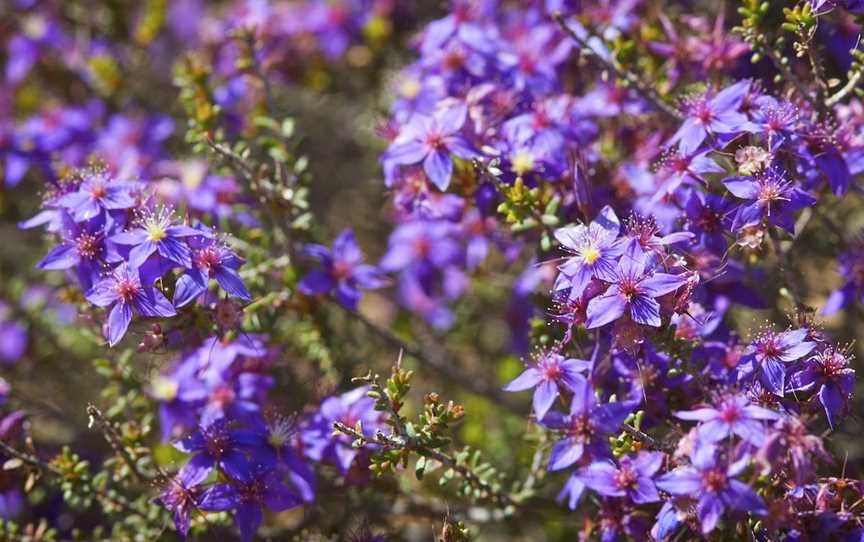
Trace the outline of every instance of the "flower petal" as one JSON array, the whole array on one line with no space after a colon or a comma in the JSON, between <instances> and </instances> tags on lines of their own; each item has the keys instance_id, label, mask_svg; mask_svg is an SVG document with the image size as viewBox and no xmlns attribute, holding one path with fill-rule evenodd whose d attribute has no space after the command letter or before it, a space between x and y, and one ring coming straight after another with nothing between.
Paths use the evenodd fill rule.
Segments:
<instances>
[{"instance_id":1,"label":"flower petal","mask_svg":"<svg viewBox=\"0 0 864 542\"><path fill-rule=\"evenodd\" d=\"M128 303L118 302L114 306L109 315L108 322L108 338L109 346L114 346L120 341L125 334L131 321L132 315L132 311L131 307Z\"/></svg>"}]
</instances>

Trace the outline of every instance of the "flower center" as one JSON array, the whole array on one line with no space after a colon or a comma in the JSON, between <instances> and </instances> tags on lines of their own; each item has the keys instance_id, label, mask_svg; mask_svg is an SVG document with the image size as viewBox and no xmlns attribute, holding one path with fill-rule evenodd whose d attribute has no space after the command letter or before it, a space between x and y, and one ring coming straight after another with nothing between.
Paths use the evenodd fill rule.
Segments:
<instances>
[{"instance_id":1,"label":"flower center","mask_svg":"<svg viewBox=\"0 0 864 542\"><path fill-rule=\"evenodd\" d=\"M100 183L97 183L92 186L90 190L90 194L92 198L98 200L103 198L107 195L107 191L104 184Z\"/></svg>"},{"instance_id":2,"label":"flower center","mask_svg":"<svg viewBox=\"0 0 864 542\"><path fill-rule=\"evenodd\" d=\"M415 79L408 79L403 82L400 87L400 92L404 98L408 99L412 99L416 97L420 92L422 88L419 82Z\"/></svg>"},{"instance_id":3,"label":"flower center","mask_svg":"<svg viewBox=\"0 0 864 542\"><path fill-rule=\"evenodd\" d=\"M592 430L592 426L589 416L582 414L573 417L571 421L570 432L569 430L570 435L580 437L587 440L591 436Z\"/></svg>"},{"instance_id":4,"label":"flower center","mask_svg":"<svg viewBox=\"0 0 864 542\"><path fill-rule=\"evenodd\" d=\"M532 155L527 150L519 150L512 158L512 168L513 172L520 176L534 169L534 160Z\"/></svg>"},{"instance_id":5,"label":"flower center","mask_svg":"<svg viewBox=\"0 0 864 542\"><path fill-rule=\"evenodd\" d=\"M115 286L115 290L118 295L124 302L128 302L135 298L140 289L140 285L133 279L126 278L118 281Z\"/></svg>"},{"instance_id":6,"label":"flower center","mask_svg":"<svg viewBox=\"0 0 864 542\"><path fill-rule=\"evenodd\" d=\"M638 295L639 291L638 284L635 280L631 279L624 279L619 284L619 291L627 300L631 300Z\"/></svg>"},{"instance_id":7,"label":"flower center","mask_svg":"<svg viewBox=\"0 0 864 542\"><path fill-rule=\"evenodd\" d=\"M590 265L595 263L599 259L601 255L600 251L594 246L589 246L582 252L582 256L585 263Z\"/></svg>"},{"instance_id":8,"label":"flower center","mask_svg":"<svg viewBox=\"0 0 864 542\"><path fill-rule=\"evenodd\" d=\"M176 398L179 387L176 382L168 378L161 376L157 376L152 383L152 395L158 400L169 402Z\"/></svg>"},{"instance_id":9,"label":"flower center","mask_svg":"<svg viewBox=\"0 0 864 542\"><path fill-rule=\"evenodd\" d=\"M288 444L293 433L292 426L289 420L282 418L278 418L271 424L269 428L268 443L274 448L278 449Z\"/></svg>"},{"instance_id":10,"label":"flower center","mask_svg":"<svg viewBox=\"0 0 864 542\"><path fill-rule=\"evenodd\" d=\"M444 137L440 133L436 132L431 132L426 137L426 142L429 147L436 150L441 149L444 145Z\"/></svg>"},{"instance_id":11,"label":"flower center","mask_svg":"<svg viewBox=\"0 0 864 542\"><path fill-rule=\"evenodd\" d=\"M95 258L99 252L99 238L91 234L83 233L76 240L76 244L79 255L84 258L91 259Z\"/></svg>"},{"instance_id":12,"label":"flower center","mask_svg":"<svg viewBox=\"0 0 864 542\"><path fill-rule=\"evenodd\" d=\"M741 411L737 405L733 404L724 404L720 410L720 418L724 421L730 423L737 421L741 415Z\"/></svg>"},{"instance_id":13,"label":"flower center","mask_svg":"<svg viewBox=\"0 0 864 542\"><path fill-rule=\"evenodd\" d=\"M715 116L706 102L702 101L696 106L694 115L697 119L702 125L709 125Z\"/></svg>"},{"instance_id":14,"label":"flower center","mask_svg":"<svg viewBox=\"0 0 864 542\"><path fill-rule=\"evenodd\" d=\"M342 280L346 280L352 277L352 268L351 264L342 260L336 260L333 265L333 274L337 281Z\"/></svg>"},{"instance_id":15,"label":"flower center","mask_svg":"<svg viewBox=\"0 0 864 542\"><path fill-rule=\"evenodd\" d=\"M195 256L195 260L198 267L209 272L211 270L219 265L221 259L218 251L215 246L211 245L196 252Z\"/></svg>"},{"instance_id":16,"label":"flower center","mask_svg":"<svg viewBox=\"0 0 864 542\"><path fill-rule=\"evenodd\" d=\"M704 487L710 492L717 492L721 490L726 486L727 478L726 473L719 469L710 469L703 472L702 475Z\"/></svg>"},{"instance_id":17,"label":"flower center","mask_svg":"<svg viewBox=\"0 0 864 542\"><path fill-rule=\"evenodd\" d=\"M619 488L626 489L635 488L638 477L636 472L628 466L622 466L617 472L615 476L615 483Z\"/></svg>"},{"instance_id":18,"label":"flower center","mask_svg":"<svg viewBox=\"0 0 864 542\"><path fill-rule=\"evenodd\" d=\"M205 447L209 455L216 457L220 457L230 445L230 437L224 429L219 428L203 430L203 436L205 443Z\"/></svg>"},{"instance_id":19,"label":"flower center","mask_svg":"<svg viewBox=\"0 0 864 542\"><path fill-rule=\"evenodd\" d=\"M167 233L161 224L152 224L147 228L148 236L149 240L156 242L163 240L167 237Z\"/></svg>"},{"instance_id":20,"label":"flower center","mask_svg":"<svg viewBox=\"0 0 864 542\"><path fill-rule=\"evenodd\" d=\"M848 361L845 355L837 351L829 350L816 356L816 360L821 371L821 372L825 377L830 378L840 375L847 371Z\"/></svg>"},{"instance_id":21,"label":"flower center","mask_svg":"<svg viewBox=\"0 0 864 542\"><path fill-rule=\"evenodd\" d=\"M778 343L776 337L772 336L767 336L761 342L758 347L758 351L766 358L775 358L782 354L783 350Z\"/></svg>"},{"instance_id":22,"label":"flower center","mask_svg":"<svg viewBox=\"0 0 864 542\"><path fill-rule=\"evenodd\" d=\"M548 380L556 380L560 378L562 374L561 366L555 361L549 361L543 365L542 370L544 378Z\"/></svg>"}]
</instances>

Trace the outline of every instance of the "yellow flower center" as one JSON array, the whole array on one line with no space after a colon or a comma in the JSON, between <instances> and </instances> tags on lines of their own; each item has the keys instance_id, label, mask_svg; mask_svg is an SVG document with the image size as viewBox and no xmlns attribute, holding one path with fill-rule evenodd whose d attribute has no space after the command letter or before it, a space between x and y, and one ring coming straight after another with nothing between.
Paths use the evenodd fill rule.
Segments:
<instances>
[{"instance_id":1,"label":"yellow flower center","mask_svg":"<svg viewBox=\"0 0 864 542\"><path fill-rule=\"evenodd\" d=\"M403 82L400 86L400 92L403 97L407 99L412 99L416 97L421 90L421 86L419 82L415 79L408 79Z\"/></svg>"},{"instance_id":2,"label":"yellow flower center","mask_svg":"<svg viewBox=\"0 0 864 542\"><path fill-rule=\"evenodd\" d=\"M582 256L586 264L592 264L596 262L600 257L600 252L597 248L593 247L589 247L582 252Z\"/></svg>"},{"instance_id":3,"label":"yellow flower center","mask_svg":"<svg viewBox=\"0 0 864 542\"><path fill-rule=\"evenodd\" d=\"M516 153L512 158L512 168L513 172L520 176L534 169L534 159L530 152L523 150Z\"/></svg>"},{"instance_id":4,"label":"yellow flower center","mask_svg":"<svg viewBox=\"0 0 864 542\"><path fill-rule=\"evenodd\" d=\"M151 393L156 399L164 401L171 401L176 398L178 391L178 384L172 380L161 376L157 376L152 383Z\"/></svg>"},{"instance_id":5,"label":"yellow flower center","mask_svg":"<svg viewBox=\"0 0 864 542\"><path fill-rule=\"evenodd\" d=\"M155 224L149 227L147 231L150 240L154 242L158 242L167 237L167 234L164 228L161 225Z\"/></svg>"}]
</instances>

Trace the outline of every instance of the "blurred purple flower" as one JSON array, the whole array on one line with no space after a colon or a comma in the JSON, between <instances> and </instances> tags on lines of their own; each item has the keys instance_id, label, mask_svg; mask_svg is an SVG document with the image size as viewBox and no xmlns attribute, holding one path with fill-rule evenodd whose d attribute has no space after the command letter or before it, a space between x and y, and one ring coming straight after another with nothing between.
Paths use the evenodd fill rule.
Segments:
<instances>
[{"instance_id":1,"label":"blurred purple flower","mask_svg":"<svg viewBox=\"0 0 864 542\"><path fill-rule=\"evenodd\" d=\"M430 181L442 191L447 189L451 179L453 167L451 152L462 159L469 159L477 155L468 141L458 134L465 122L467 110L464 104L456 103L449 107L439 109L432 117L416 114L410 119L400 135L390 146L382 159L386 163L398 165L410 165L422 162L424 170Z\"/></svg>"},{"instance_id":2,"label":"blurred purple flower","mask_svg":"<svg viewBox=\"0 0 864 542\"><path fill-rule=\"evenodd\" d=\"M307 255L315 258L322 264L322 268L311 271L304 276L298 287L301 292L308 295L328 294L335 289L337 300L345 307L356 309L362 294L360 289L377 289L386 283L379 269L374 266L363 263L363 255L351 229L345 229L334 241L332 250L322 245L312 244L304 246L304 251Z\"/></svg>"}]
</instances>

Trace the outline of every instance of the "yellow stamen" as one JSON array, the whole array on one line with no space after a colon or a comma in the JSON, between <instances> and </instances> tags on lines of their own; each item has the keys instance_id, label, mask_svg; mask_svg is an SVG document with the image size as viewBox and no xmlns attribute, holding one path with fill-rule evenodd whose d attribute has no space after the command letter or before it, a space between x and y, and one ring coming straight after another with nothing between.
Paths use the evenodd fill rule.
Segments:
<instances>
[{"instance_id":1,"label":"yellow stamen","mask_svg":"<svg viewBox=\"0 0 864 542\"><path fill-rule=\"evenodd\" d=\"M597 261L600 257L600 252L597 248L593 247L589 247L582 252L582 256L586 264L592 264Z\"/></svg>"},{"instance_id":2,"label":"yellow stamen","mask_svg":"<svg viewBox=\"0 0 864 542\"><path fill-rule=\"evenodd\" d=\"M530 152L523 150L516 153L512 158L512 168L513 172L520 176L534 169L534 159Z\"/></svg>"}]
</instances>

